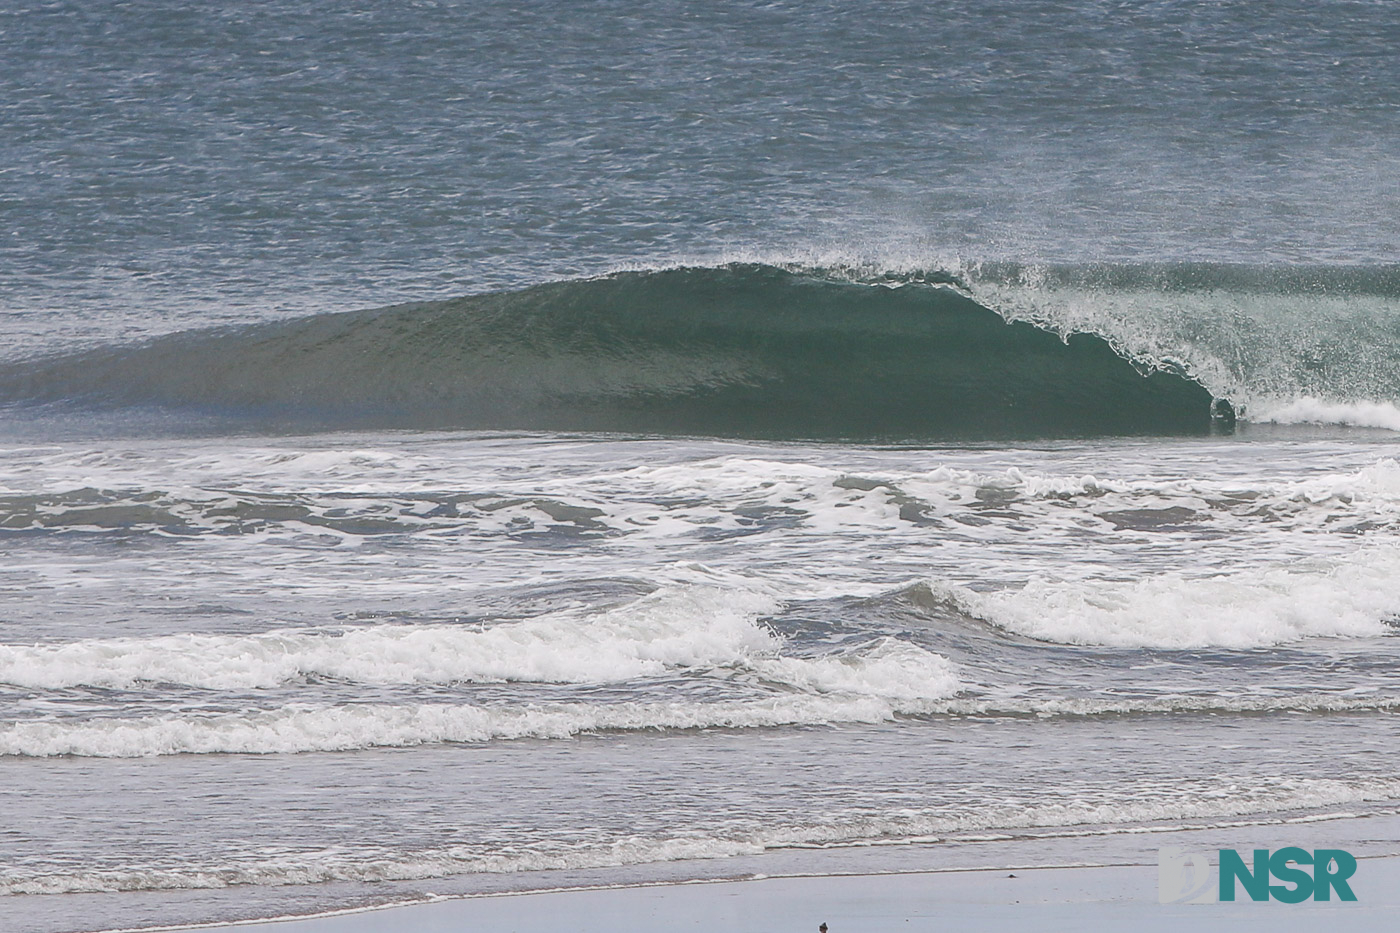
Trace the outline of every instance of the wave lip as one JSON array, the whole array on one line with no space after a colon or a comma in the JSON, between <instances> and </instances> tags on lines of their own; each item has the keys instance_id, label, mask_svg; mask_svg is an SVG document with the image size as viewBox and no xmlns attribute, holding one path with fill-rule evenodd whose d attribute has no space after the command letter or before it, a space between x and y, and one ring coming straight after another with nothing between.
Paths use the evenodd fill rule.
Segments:
<instances>
[{"instance_id":1,"label":"wave lip","mask_svg":"<svg viewBox=\"0 0 1400 933\"><path fill-rule=\"evenodd\" d=\"M0 372L0 401L110 409L152 407L292 428L392 427L569 430L806 439L1081 436L1204 433L1212 429L1212 394L1182 372L1127 360L1102 338L1084 332L1062 336L1027 322L1010 322L946 283L918 281L890 288L753 264L621 274L438 302L322 316L221 331L187 332L146 342L15 364Z\"/></svg>"},{"instance_id":2,"label":"wave lip","mask_svg":"<svg viewBox=\"0 0 1400 933\"><path fill-rule=\"evenodd\" d=\"M1322 400L1325 405L1365 407L1369 402L1400 402L1400 357L1396 353L1400 312L1400 266L1331 264L1105 263L1043 265L991 262L963 270L968 289L979 301L1012 319L1031 321L1061 333L1080 331L1101 334L1133 359L1186 361L1192 375L1250 417L1276 409L1291 399ZM1349 424L1345 415L1332 423Z\"/></svg>"}]
</instances>

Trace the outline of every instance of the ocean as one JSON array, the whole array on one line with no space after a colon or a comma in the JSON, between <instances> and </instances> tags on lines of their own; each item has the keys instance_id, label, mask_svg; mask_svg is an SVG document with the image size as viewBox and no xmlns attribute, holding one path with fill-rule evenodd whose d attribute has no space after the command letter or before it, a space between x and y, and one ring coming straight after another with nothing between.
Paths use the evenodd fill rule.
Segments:
<instances>
[{"instance_id":1,"label":"ocean","mask_svg":"<svg viewBox=\"0 0 1400 933\"><path fill-rule=\"evenodd\" d=\"M1231 844L1315 838L1366 852L1400 847L1366 828L1400 809L1400 194L1400 20L1384 2L1106 2L512 2L272 0L220 9L163 0L99 3L0 4L0 930L74 933L325 912L459 894L803 873L1155 861L1154 833L1198 826Z\"/></svg>"}]
</instances>

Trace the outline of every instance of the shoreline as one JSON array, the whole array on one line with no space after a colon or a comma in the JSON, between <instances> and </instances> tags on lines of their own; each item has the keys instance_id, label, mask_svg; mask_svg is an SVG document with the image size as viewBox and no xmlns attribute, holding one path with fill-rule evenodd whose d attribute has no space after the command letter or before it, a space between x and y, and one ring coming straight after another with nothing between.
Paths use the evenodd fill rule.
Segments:
<instances>
[{"instance_id":1,"label":"shoreline","mask_svg":"<svg viewBox=\"0 0 1400 933\"><path fill-rule=\"evenodd\" d=\"M0 929L42 933L165 933L202 930L267 930L273 933L369 933L405 929L417 931L512 930L521 933L560 929L653 933L694 928L675 918L712 915L739 905L723 929L762 932L805 928L783 919L807 903L826 903L831 933L906 930L952 911L967 930L1072 929L1119 929L1156 922L1169 909L1157 903L1157 850L1168 847L1212 853L1217 849L1342 848L1363 861L1357 889L1361 904L1245 904L1253 913L1274 918L1322 909L1361 910L1373 921L1360 929L1400 926L1400 813L1387 801L1342 810L1274 812L1202 825L1139 825L1105 833L1091 826L1014 838L962 837L855 846L797 847L716 859L690 859L604 868L463 874L416 880L182 889L149 889L124 892L14 895L0 898ZM1241 905L1183 906L1192 924L1230 914L1222 929L1238 927ZM1027 898L1063 920L1063 927L1046 927L1039 915L1027 917ZM870 908L872 900L882 909L903 913L881 928ZM579 917L607 919L598 926L579 926ZM1017 874L1018 887L1007 888L1008 874Z\"/></svg>"},{"instance_id":2,"label":"shoreline","mask_svg":"<svg viewBox=\"0 0 1400 933\"><path fill-rule=\"evenodd\" d=\"M1313 930L1322 922L1343 923L1342 929L1384 929L1400 921L1400 855L1364 856L1357 902L1254 903L1243 896L1234 903L1161 905L1157 899L1157 865L1135 864L952 869L861 874L807 875L624 885L514 893L441 896L426 902L357 909L309 917L254 920L237 923L103 931L107 933L175 933L182 930L266 929L272 933L377 933L382 930L413 930L417 933L445 933L460 930L509 930L520 933L562 930L632 933L718 928L730 931L814 930L823 922L834 932L882 933L923 928L935 921L940 929L1000 931L1041 930L1174 930L1188 923L1198 930Z\"/></svg>"},{"instance_id":3,"label":"shoreline","mask_svg":"<svg viewBox=\"0 0 1400 933\"><path fill-rule=\"evenodd\" d=\"M657 933L714 927L730 931L812 930L827 921L831 932L890 933L926 928L935 919L941 929L978 931L1063 930L1180 929L1186 922L1205 930L1230 930L1268 924L1271 930L1315 929L1323 910L1338 911L1339 929L1381 929L1400 926L1400 814L1388 813L1310 815L1279 823L1166 829L1111 836L1004 841L958 846L939 844L808 851L753 857L635 867L647 873L628 877L616 870L589 873L542 873L531 880L544 885L533 889L483 887L505 879L462 876L400 886L401 897L391 903L357 905L298 914L284 909L279 916L145 926L129 923L105 928L100 933L174 933L201 930L265 930L271 933L371 933L406 929L421 933L473 930L543 933L560 929L620 933ZM1174 846L1213 854L1214 849L1280 848L1287 845L1315 848L1339 847L1354 853L1361 865L1355 880L1357 902L1254 903L1241 891L1235 904L1161 905L1158 896L1157 850ZM708 868L710 877L686 874Z\"/></svg>"}]
</instances>

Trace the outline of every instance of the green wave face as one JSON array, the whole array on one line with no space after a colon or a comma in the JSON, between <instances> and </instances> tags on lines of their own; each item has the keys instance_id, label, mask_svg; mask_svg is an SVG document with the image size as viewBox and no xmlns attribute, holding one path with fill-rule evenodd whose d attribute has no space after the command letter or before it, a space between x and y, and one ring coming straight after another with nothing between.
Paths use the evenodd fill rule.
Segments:
<instances>
[{"instance_id":1,"label":"green wave face","mask_svg":"<svg viewBox=\"0 0 1400 933\"><path fill-rule=\"evenodd\" d=\"M321 316L226 331L181 333L134 347L112 347L24 364L0 375L0 392L12 402L45 402L88 407L158 406L307 429L366 427L532 429L693 434L751 438L908 440L1202 433L1212 430L1212 392L1179 372L1132 363L1100 337L1077 333L1066 338L1027 322L1012 323L945 283L912 281L890 288L750 264L627 274L433 303Z\"/></svg>"}]
</instances>

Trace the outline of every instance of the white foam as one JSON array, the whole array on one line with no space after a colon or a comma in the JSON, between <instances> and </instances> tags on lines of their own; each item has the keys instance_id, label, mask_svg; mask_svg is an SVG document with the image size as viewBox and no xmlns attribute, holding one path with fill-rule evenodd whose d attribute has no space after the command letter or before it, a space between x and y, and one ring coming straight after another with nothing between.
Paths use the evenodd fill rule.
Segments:
<instances>
[{"instance_id":1,"label":"white foam","mask_svg":"<svg viewBox=\"0 0 1400 933\"><path fill-rule=\"evenodd\" d=\"M991 492L1023 512L1034 509L1041 521L1062 524L1072 504L1080 514L1184 506L1201 515L1227 516L1235 509L1256 526L1259 508L1275 509L1277 519L1305 523L1326 520L1344 507L1362 517L1393 518L1400 506L1400 466L1390 457L1365 468L1289 479L1206 478L1195 474L1125 478L1104 474L1039 472L1014 466L996 470L973 470L942 466L926 471L881 471L861 475L805 464L745 458L723 458L657 468L639 468L626 475L630 482L665 493L700 495L715 504L684 518L717 521L738 506L761 505L799 510L805 526L819 532L835 533L851 529L888 531L907 530L911 525L901 517L901 505L914 504L929 518L957 517L983 505ZM1325 506L1323 515L1301 515L1297 505ZM962 525L958 534L974 534L970 526Z\"/></svg>"},{"instance_id":2,"label":"white foam","mask_svg":"<svg viewBox=\"0 0 1400 933\"><path fill-rule=\"evenodd\" d=\"M781 642L757 618L778 608L775 600L758 592L699 586L679 586L660 590L626 605L591 615L565 612L484 628L468 625L379 625L338 629L283 629L249 635L184 634L146 638L98 639L51 645L0 645L0 682L47 690L78 685L128 687L141 682L181 684L212 689L242 689L273 686L313 675L370 683L534 682L607 683L658 675L675 668L743 664L747 659L775 655Z\"/></svg>"},{"instance_id":3,"label":"white foam","mask_svg":"<svg viewBox=\"0 0 1400 933\"><path fill-rule=\"evenodd\" d=\"M1303 396L1284 403L1265 404L1260 411L1250 413L1249 420L1270 423L1295 424L1324 424L1377 428L1400 431L1400 408L1393 403L1380 401L1332 402L1312 397Z\"/></svg>"},{"instance_id":4,"label":"white foam","mask_svg":"<svg viewBox=\"0 0 1400 933\"><path fill-rule=\"evenodd\" d=\"M1216 694L1171 694L1141 698L1093 696L1070 696L1000 697L993 699L954 699L937 705L935 711L959 715L991 716L1084 717L1112 715L1158 715L1180 713L1269 713L1280 712L1333 713L1400 710L1400 696L1352 690L1334 692L1308 691L1289 693L1265 693L1229 690Z\"/></svg>"},{"instance_id":5,"label":"white foam","mask_svg":"<svg viewBox=\"0 0 1400 933\"><path fill-rule=\"evenodd\" d=\"M772 680L806 691L879 697L894 701L900 711L919 711L921 702L951 695L961 686L953 665L941 656L899 639L886 636L867 648L855 652L811 658L780 657L755 661L753 666L761 674Z\"/></svg>"},{"instance_id":6,"label":"white foam","mask_svg":"<svg viewBox=\"0 0 1400 933\"><path fill-rule=\"evenodd\" d=\"M632 546L716 533L754 534L767 521L819 534L856 531L911 532L907 508L931 520L962 517L994 493L1033 515L1050 535L1076 517L1065 504L1084 512L1183 506L1203 516L1226 517L1232 508L1251 530L1257 529L1256 505L1284 507L1272 516L1291 524L1315 524L1331 517L1293 508L1299 502L1346 509L1363 520L1377 510L1392 520L1400 508L1400 485L1372 483L1376 471L1340 472L1299 477L1203 477L1197 463L1182 464L1174 475L1151 469L1148 476L1042 471L1027 466L977 470L946 465L925 471L869 468L858 472L778 459L725 456L620 469L616 461L513 473L493 458L460 457L480 468L471 475L445 451L393 457L371 449L300 454L265 450L212 452L190 464L141 454L121 457L77 451L28 455L0 483L55 501L24 501L5 520L9 528L164 533L164 524L228 534L220 543L232 549L267 536L328 536L334 546L351 547L379 534L511 536L566 526ZM960 521L959 536L992 535L1004 523L995 523L983 533ZM298 482L321 486L334 481L334 490L308 495ZM328 470L322 477L293 471L317 464ZM246 475L234 477L227 472L245 467ZM33 475L48 477L36 490ZM336 474L337 463L351 472Z\"/></svg>"},{"instance_id":7,"label":"white foam","mask_svg":"<svg viewBox=\"0 0 1400 933\"><path fill-rule=\"evenodd\" d=\"M1400 617L1400 551L1392 546L1361 550L1347 559L1308 567L1271 567L1198 578L1172 573L1130 581L1081 580L1067 581L1033 576L1021 589L982 593L963 587L935 584L935 592L969 615L1033 638L1062 643L1127 647L1195 648L1208 647L1246 648L1272 645L1312 637L1370 637L1388 634L1391 622Z\"/></svg>"}]
</instances>

